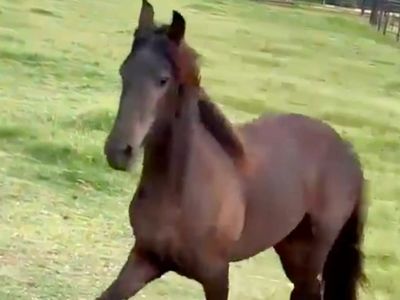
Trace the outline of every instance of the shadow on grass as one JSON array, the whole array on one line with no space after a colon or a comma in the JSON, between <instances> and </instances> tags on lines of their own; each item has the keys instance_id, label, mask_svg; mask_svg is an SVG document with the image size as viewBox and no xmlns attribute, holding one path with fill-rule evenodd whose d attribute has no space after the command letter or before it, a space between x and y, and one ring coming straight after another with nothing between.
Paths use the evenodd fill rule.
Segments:
<instances>
[{"instance_id":1,"label":"shadow on grass","mask_svg":"<svg viewBox=\"0 0 400 300\"><path fill-rule=\"evenodd\" d=\"M99 84L99 82L104 82L106 75L101 69L99 63L96 61L83 61L75 57L74 53L62 54L58 56L53 56L38 52L30 52L22 49L17 51L14 49L6 49L0 49L0 56L2 60L20 64L29 67L31 76L42 78L44 74L49 75L61 80L75 81L79 81L83 83ZM71 60L71 54L73 57Z\"/></svg>"},{"instance_id":2,"label":"shadow on grass","mask_svg":"<svg viewBox=\"0 0 400 300\"><path fill-rule=\"evenodd\" d=\"M53 65L58 64L63 62L61 59L53 57L39 53L26 52L22 51L17 51L9 49L0 49L0 56L1 56L3 60L9 60L13 61L18 62L32 66L38 65L49 64Z\"/></svg>"},{"instance_id":3,"label":"shadow on grass","mask_svg":"<svg viewBox=\"0 0 400 300\"><path fill-rule=\"evenodd\" d=\"M267 53L279 58L303 58L308 57L310 56L306 50L302 45L281 45L271 44L267 41L264 46L259 49L260 52Z\"/></svg>"},{"instance_id":4,"label":"shadow on grass","mask_svg":"<svg viewBox=\"0 0 400 300\"><path fill-rule=\"evenodd\" d=\"M8 125L4 126L0 126L0 142L1 140L0 146L5 145L3 144L8 143L14 141L26 139L33 138L34 134L29 128L18 126Z\"/></svg>"},{"instance_id":5,"label":"shadow on grass","mask_svg":"<svg viewBox=\"0 0 400 300\"><path fill-rule=\"evenodd\" d=\"M265 55L263 55L259 53L252 53L250 52L246 55L242 55L238 57L238 61L239 60L245 64L254 65L259 65L269 69L274 68L278 68L284 65L283 61L273 57L269 57Z\"/></svg>"},{"instance_id":6,"label":"shadow on grass","mask_svg":"<svg viewBox=\"0 0 400 300\"><path fill-rule=\"evenodd\" d=\"M41 15L49 17L62 18L62 16L52 11L46 9L40 8L31 8L29 11L32 13Z\"/></svg>"},{"instance_id":7,"label":"shadow on grass","mask_svg":"<svg viewBox=\"0 0 400 300\"><path fill-rule=\"evenodd\" d=\"M186 5L186 8L192 9L210 14L215 15L225 15L227 14L227 10L225 6L227 5L226 1L218 0L211 1L209 0L204 0L200 2Z\"/></svg>"},{"instance_id":8,"label":"shadow on grass","mask_svg":"<svg viewBox=\"0 0 400 300\"><path fill-rule=\"evenodd\" d=\"M83 148L80 152L79 149L67 144L60 144L53 141L46 140L38 133L26 127L9 125L0 127L0 148L8 153L11 158L10 163L17 161L24 160L29 164L29 171L16 170L14 176L27 179L35 178L53 185L59 186L85 186L109 192L112 191L121 192L121 187L117 184L110 186L110 183L116 180L112 178L114 173L109 168L103 155L101 147ZM10 170L11 174L15 171Z\"/></svg>"},{"instance_id":9,"label":"shadow on grass","mask_svg":"<svg viewBox=\"0 0 400 300\"><path fill-rule=\"evenodd\" d=\"M24 40L13 35L10 34L12 33L4 33L0 32L0 39L1 43L5 43L7 42L13 44L22 45L26 43Z\"/></svg>"},{"instance_id":10,"label":"shadow on grass","mask_svg":"<svg viewBox=\"0 0 400 300\"><path fill-rule=\"evenodd\" d=\"M76 163L80 165L84 166L91 163L96 164L98 163L99 157L95 158L91 155L92 159L87 159L88 156L67 145L60 145L52 142L38 141L26 146L24 152L30 155L34 159L46 164L59 164L67 166Z\"/></svg>"},{"instance_id":11,"label":"shadow on grass","mask_svg":"<svg viewBox=\"0 0 400 300\"><path fill-rule=\"evenodd\" d=\"M384 89L387 95L392 96L400 95L400 81L390 81L384 85Z\"/></svg>"},{"instance_id":12,"label":"shadow on grass","mask_svg":"<svg viewBox=\"0 0 400 300\"><path fill-rule=\"evenodd\" d=\"M94 110L88 111L77 116L73 120L69 120L64 123L64 125L70 128L81 129L85 131L97 131L108 132L111 130L115 117L115 113L109 110L105 109Z\"/></svg>"},{"instance_id":13,"label":"shadow on grass","mask_svg":"<svg viewBox=\"0 0 400 300\"><path fill-rule=\"evenodd\" d=\"M112 184L119 180L113 177L115 173L107 166L106 161L102 153L101 149L85 150L81 152L67 145L61 145L50 142L41 141L27 147L23 152L39 162L42 166L37 169L36 177L53 185L62 186L77 186L89 188L109 193L112 192L118 193L122 191L122 186L118 184ZM41 171L46 170L46 172Z\"/></svg>"},{"instance_id":14,"label":"shadow on grass","mask_svg":"<svg viewBox=\"0 0 400 300\"><path fill-rule=\"evenodd\" d=\"M325 112L318 115L318 119L319 118L325 121L333 123L341 126L361 129L366 128L372 132L376 134L381 134L390 133L400 134L400 128L394 126L387 122L383 122L370 118L364 116L360 114L359 115L343 112Z\"/></svg>"}]
</instances>

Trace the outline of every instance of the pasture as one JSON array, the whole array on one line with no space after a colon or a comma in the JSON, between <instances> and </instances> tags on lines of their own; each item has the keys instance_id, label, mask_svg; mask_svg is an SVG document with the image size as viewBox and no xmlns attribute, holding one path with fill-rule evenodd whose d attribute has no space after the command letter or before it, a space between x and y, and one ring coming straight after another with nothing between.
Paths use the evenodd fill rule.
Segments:
<instances>
[{"instance_id":1,"label":"pasture","mask_svg":"<svg viewBox=\"0 0 400 300\"><path fill-rule=\"evenodd\" d=\"M137 17L140 1L126 0L114 1L68 1L46 0L29 1L0 0L0 299L92 299L113 279L125 260L132 243L127 211L140 169L139 164L131 176L113 171L107 166L102 151L103 143L117 108L119 87L118 66L129 50ZM396 281L400 273L400 201L400 121L400 48L393 39L382 36L357 16L298 5L288 8L268 6L260 2L240 0L152 0L159 21L169 21L172 9L179 9L188 21L188 41L201 55L203 84L233 122L242 122L256 117L264 111L291 111L318 117L333 125L341 134L353 143L362 160L368 181L370 206L365 241L366 269L371 283L362 294L362 300L394 300L400 298L400 287ZM269 251L250 260L233 265L231 271L231 299L287 299L291 288L274 253ZM137 299L202 299L202 291L196 284L173 274L169 274L141 291Z\"/></svg>"}]
</instances>

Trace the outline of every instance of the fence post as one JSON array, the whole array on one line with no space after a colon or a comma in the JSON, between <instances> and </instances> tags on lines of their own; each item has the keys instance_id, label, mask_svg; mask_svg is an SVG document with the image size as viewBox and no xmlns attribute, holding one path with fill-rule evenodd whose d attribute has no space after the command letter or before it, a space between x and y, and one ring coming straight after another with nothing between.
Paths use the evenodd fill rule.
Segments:
<instances>
[{"instance_id":1,"label":"fence post","mask_svg":"<svg viewBox=\"0 0 400 300\"><path fill-rule=\"evenodd\" d=\"M398 17L398 29L396 37L397 43L400 39L400 14Z\"/></svg>"}]
</instances>

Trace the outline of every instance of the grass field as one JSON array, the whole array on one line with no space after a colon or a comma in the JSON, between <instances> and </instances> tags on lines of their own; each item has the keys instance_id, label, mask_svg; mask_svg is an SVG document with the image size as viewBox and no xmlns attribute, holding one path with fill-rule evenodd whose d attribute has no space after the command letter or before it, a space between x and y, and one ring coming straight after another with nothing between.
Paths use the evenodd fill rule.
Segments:
<instances>
[{"instance_id":1,"label":"grass field","mask_svg":"<svg viewBox=\"0 0 400 300\"><path fill-rule=\"evenodd\" d=\"M118 66L129 49L140 1L76 0L0 0L0 299L91 299L114 278L125 259L132 242L127 210L140 168L130 175L114 172L107 166L102 154L102 146L116 109L119 90ZM181 9L188 21L188 40L202 55L204 85L233 121L250 120L264 111L293 111L318 117L330 123L344 136L353 142L361 157L369 183L370 210L365 245L370 286L362 295L363 300L395 300L400 298L400 147L400 48L391 39L382 36L358 17L308 8L279 8L243 0L153 0L157 19L168 21L173 8ZM288 299L290 287L273 252L269 251L250 260L233 265L231 271L231 300ZM172 273L142 291L137 299L203 299L201 287Z\"/></svg>"}]
</instances>

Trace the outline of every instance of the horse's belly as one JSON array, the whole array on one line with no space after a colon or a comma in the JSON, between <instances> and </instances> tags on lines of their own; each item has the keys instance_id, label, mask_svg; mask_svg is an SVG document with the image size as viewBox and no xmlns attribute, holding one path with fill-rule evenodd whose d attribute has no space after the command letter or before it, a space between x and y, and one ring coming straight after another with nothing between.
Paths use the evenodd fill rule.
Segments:
<instances>
[{"instance_id":1,"label":"horse's belly","mask_svg":"<svg viewBox=\"0 0 400 300\"><path fill-rule=\"evenodd\" d=\"M260 189L255 188L249 195L247 201L245 220L244 226L241 237L237 243L232 256L232 260L241 260L253 256L262 251L275 245L289 234L302 220L306 212L306 205L303 196L302 185L296 180L289 185L287 181L283 184L278 184L275 180L280 176L272 178L266 178L266 184L262 185Z\"/></svg>"},{"instance_id":2,"label":"horse's belly","mask_svg":"<svg viewBox=\"0 0 400 300\"><path fill-rule=\"evenodd\" d=\"M255 255L275 245L286 237L302 220L305 214L305 209L298 209L297 212L288 215L283 211L277 212L274 214L268 211L258 211L253 214L249 212L248 216L253 219L247 221L242 233L241 239L236 244L232 256L232 260L236 261L245 259Z\"/></svg>"}]
</instances>

